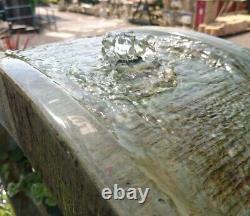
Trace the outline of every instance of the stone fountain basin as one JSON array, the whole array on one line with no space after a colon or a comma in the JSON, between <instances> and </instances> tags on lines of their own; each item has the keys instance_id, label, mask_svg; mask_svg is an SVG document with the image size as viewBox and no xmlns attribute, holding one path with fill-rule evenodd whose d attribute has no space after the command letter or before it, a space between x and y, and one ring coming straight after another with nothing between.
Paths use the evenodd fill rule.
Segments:
<instances>
[{"instance_id":1,"label":"stone fountain basin","mask_svg":"<svg viewBox=\"0 0 250 216\"><path fill-rule=\"evenodd\" d=\"M168 145L161 144L157 147L148 146L147 140L143 139L144 133L134 133L136 128L116 130L114 134L108 124L92 111L88 104L81 102L80 98L85 99L79 92L78 86L72 82L61 80L59 72L53 77L49 73L53 68L53 64L60 65L67 65L74 64L74 58L68 58L66 63L64 57L70 51L72 56L79 55L79 50L71 49L79 44L88 44L88 40L82 41L58 43L53 45L54 51L63 46L70 48L60 55L61 59L46 61L52 50L43 46L29 50L17 55L6 55L1 58L0 69L0 123L9 133L21 147L35 169L41 172L43 180L55 196L64 215L219 215L250 215L249 192L249 146L249 107L250 103L249 90L249 51L235 45L227 41L191 31L169 28L149 27L132 29L136 32L161 36L169 33L199 41L224 52L235 59L243 62L248 70L248 74L240 76L231 86L235 87L221 94L221 100L209 100L210 95L203 94L197 95L197 90L190 90L190 101L174 99L170 104L164 104L166 110L183 108L180 115L185 117L185 121L169 120L169 124L176 125L176 136L170 131L155 135L152 131L156 131L157 124L151 122L150 127L146 129L147 134L152 134L153 139L158 140L156 136L169 135ZM144 204L129 200L104 200L101 196L101 192L104 187L113 188L115 183L124 188L135 187L150 188L149 196ZM237 104L232 103L232 107L241 104L241 110L237 108L234 115L228 120L224 118L223 110L228 111L231 99L237 100ZM241 130L224 130L223 122L237 123L241 113L243 117ZM207 116L217 112L216 108L221 110L214 126ZM208 107L208 113L201 113L201 107ZM228 88L225 80L217 86L223 85ZM134 147L133 139L138 142L138 146ZM196 111L189 108L195 104ZM190 127L194 127L190 133ZM130 133L133 138L129 139ZM237 145L233 144L238 141Z\"/></svg>"}]
</instances>

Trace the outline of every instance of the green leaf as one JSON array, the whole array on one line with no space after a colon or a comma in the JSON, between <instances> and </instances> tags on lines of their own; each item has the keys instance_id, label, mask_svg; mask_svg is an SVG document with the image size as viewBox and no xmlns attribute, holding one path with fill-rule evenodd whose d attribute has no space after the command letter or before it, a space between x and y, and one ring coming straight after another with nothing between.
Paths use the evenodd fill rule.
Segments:
<instances>
[{"instance_id":1,"label":"green leaf","mask_svg":"<svg viewBox=\"0 0 250 216\"><path fill-rule=\"evenodd\" d=\"M0 164L0 175L4 175L7 171L8 173L9 167L9 165L5 163L4 164Z\"/></svg>"},{"instance_id":2,"label":"green leaf","mask_svg":"<svg viewBox=\"0 0 250 216\"><path fill-rule=\"evenodd\" d=\"M30 192L32 197L37 201L39 202L43 200L47 195L47 190L45 186L41 183L36 183L32 185L31 188Z\"/></svg>"},{"instance_id":3,"label":"green leaf","mask_svg":"<svg viewBox=\"0 0 250 216\"><path fill-rule=\"evenodd\" d=\"M25 181L29 181L30 183L34 183L41 182L41 178L40 177L37 173L33 172L28 173L25 177Z\"/></svg>"},{"instance_id":4,"label":"green leaf","mask_svg":"<svg viewBox=\"0 0 250 216\"><path fill-rule=\"evenodd\" d=\"M0 191L0 216L13 216L15 215L11 205L8 198L7 199L7 195L4 193L2 192L4 191Z\"/></svg>"},{"instance_id":5,"label":"green leaf","mask_svg":"<svg viewBox=\"0 0 250 216\"><path fill-rule=\"evenodd\" d=\"M19 191L20 193L20 184L12 182L10 183L9 183L7 187L7 191L9 196L12 197L18 193Z\"/></svg>"},{"instance_id":6,"label":"green leaf","mask_svg":"<svg viewBox=\"0 0 250 216\"><path fill-rule=\"evenodd\" d=\"M49 197L45 199L45 204L50 207L57 206L57 204L55 200L50 196Z\"/></svg>"}]
</instances>

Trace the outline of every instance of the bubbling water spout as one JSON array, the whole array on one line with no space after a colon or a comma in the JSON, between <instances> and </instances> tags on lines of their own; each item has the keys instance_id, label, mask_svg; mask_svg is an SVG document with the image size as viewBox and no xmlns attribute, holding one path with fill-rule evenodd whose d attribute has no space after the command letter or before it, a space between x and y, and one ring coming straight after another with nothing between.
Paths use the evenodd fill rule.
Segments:
<instances>
[{"instance_id":1,"label":"bubbling water spout","mask_svg":"<svg viewBox=\"0 0 250 216\"><path fill-rule=\"evenodd\" d=\"M102 52L103 58L107 61L112 65L115 65L120 62L133 63L142 61L151 61L156 59L156 54L157 44L155 39L153 36L149 35L140 38L132 32L128 32L126 33L109 33L103 38L102 43Z\"/></svg>"},{"instance_id":2,"label":"bubbling water spout","mask_svg":"<svg viewBox=\"0 0 250 216\"><path fill-rule=\"evenodd\" d=\"M138 34L132 32L122 33L110 33L105 36L102 41L102 51L103 61L102 63L105 71L109 71L108 76L111 76L113 80L115 80L117 86L119 86L124 90L125 87L125 93L134 99L132 100L146 97L159 93L176 86L177 84L176 75L173 68L169 67L167 62L162 59L159 51L160 41L155 36Z\"/></svg>"}]
</instances>

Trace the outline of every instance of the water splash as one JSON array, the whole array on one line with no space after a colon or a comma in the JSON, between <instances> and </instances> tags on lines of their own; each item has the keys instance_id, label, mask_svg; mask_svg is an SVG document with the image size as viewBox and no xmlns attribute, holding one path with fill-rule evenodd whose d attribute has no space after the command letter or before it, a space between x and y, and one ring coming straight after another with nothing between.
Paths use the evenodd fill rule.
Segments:
<instances>
[{"instance_id":1,"label":"water splash","mask_svg":"<svg viewBox=\"0 0 250 216\"><path fill-rule=\"evenodd\" d=\"M174 87L177 85L176 75L173 68L168 66L167 62L162 61L159 54L159 47L160 45L156 37L151 35L135 35L132 31L127 33L110 33L105 36L102 41L102 55L103 59L102 64L103 66L101 70L108 71L107 76L114 80L119 94L125 95L130 101L136 101L142 98L147 97Z\"/></svg>"},{"instance_id":2,"label":"water splash","mask_svg":"<svg viewBox=\"0 0 250 216\"><path fill-rule=\"evenodd\" d=\"M177 186L185 193L172 193L180 195L173 198L175 204L184 203L188 210L190 206L190 194L196 194L192 202L198 208L197 212L203 212L194 215L207 215L207 210L213 206L201 199L207 194L218 200L218 209L223 211L223 214L212 213L209 215L226 215L232 210L240 215L247 215L245 209L235 203L247 203L247 196L241 196L248 193L245 183L247 178L239 167L246 167L249 155L246 150L249 145L249 120L250 116L249 77L250 65L245 52L233 54L234 49L229 52L203 42L169 33L163 35L155 33L155 37L148 36L152 42L152 49L147 45L141 45L144 49L139 49L136 44L143 44L143 35L138 32L134 34L114 34L101 38L91 38L53 45L48 45L30 50L22 51L21 55L29 57L29 63L36 67L42 72L51 75L51 79L62 86L83 104L100 123L117 139L119 144L130 154L144 171L164 193L171 195L171 190ZM165 187L165 182L170 182L169 177L174 177L174 184ZM188 187L198 184L203 190L201 194L194 187ZM190 174L195 175L200 172L199 178L190 178ZM228 176L236 177L233 182ZM98 58L102 53L102 59ZM243 149L238 148L242 144ZM228 186L226 191L224 185Z\"/></svg>"},{"instance_id":3,"label":"water splash","mask_svg":"<svg viewBox=\"0 0 250 216\"><path fill-rule=\"evenodd\" d=\"M115 65L120 62L124 62L128 63L138 62L142 60L145 61L153 61L157 59L156 54L157 44L154 36L149 35L140 38L132 32L128 32L126 33L109 33L105 35L102 41L102 54L105 60L107 60L111 65Z\"/></svg>"}]
</instances>

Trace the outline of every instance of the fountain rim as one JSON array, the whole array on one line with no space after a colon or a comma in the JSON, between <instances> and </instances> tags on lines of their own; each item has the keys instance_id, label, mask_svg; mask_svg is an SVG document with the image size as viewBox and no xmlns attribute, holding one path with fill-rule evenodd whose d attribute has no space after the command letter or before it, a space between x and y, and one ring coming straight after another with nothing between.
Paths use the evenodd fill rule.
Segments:
<instances>
[{"instance_id":1,"label":"fountain rim","mask_svg":"<svg viewBox=\"0 0 250 216\"><path fill-rule=\"evenodd\" d=\"M65 119L65 115L76 115L85 116L91 124L98 129L98 136L105 134L102 140L97 141L97 145L101 148L105 148L104 145L110 143L114 146L119 146L117 142L113 136L107 132L107 130L94 119L89 112L61 87L54 83L45 75L27 63L21 60L8 57L2 57L0 64L0 79L2 76L13 83L18 90L27 101L30 101L31 105L37 110L37 114L40 118L45 120L49 124L63 137L61 137L67 144L67 146L72 152L81 151L76 154L77 158L80 162L80 169L84 169L88 174L93 183L99 192L107 183L106 178L100 179L100 171L96 166L93 170L93 159L86 146L79 146L79 140L83 140L84 136L80 132L74 131L76 126L72 126L71 130L64 130L60 124L50 113L57 113L58 117L64 121ZM166 33L172 33L176 35L184 36L195 39L204 41L215 46L233 54L234 55L243 49L230 42L203 34L176 28L150 27L143 27L139 28L133 28L118 30L121 31L132 31L144 33L148 33L162 35ZM47 99L46 95L50 95L52 91L56 99L60 99L59 105L55 107L50 107L49 111L44 104ZM124 215L125 208L121 210L121 205L115 201L111 200L107 201L107 203L115 212L121 215ZM134 163L122 148L117 150L121 157L126 157L126 161L132 168ZM13 137L17 139L16 131L11 131L10 127L6 129L11 132ZM58 107L63 109L68 108L68 110L64 110L64 114L60 114ZM40 82L41 86L37 86L36 82ZM80 157L82 153L85 157ZM141 172L137 167L139 173ZM24 78L20 79L22 77L26 77ZM8 119L10 121L14 120Z\"/></svg>"}]
</instances>

